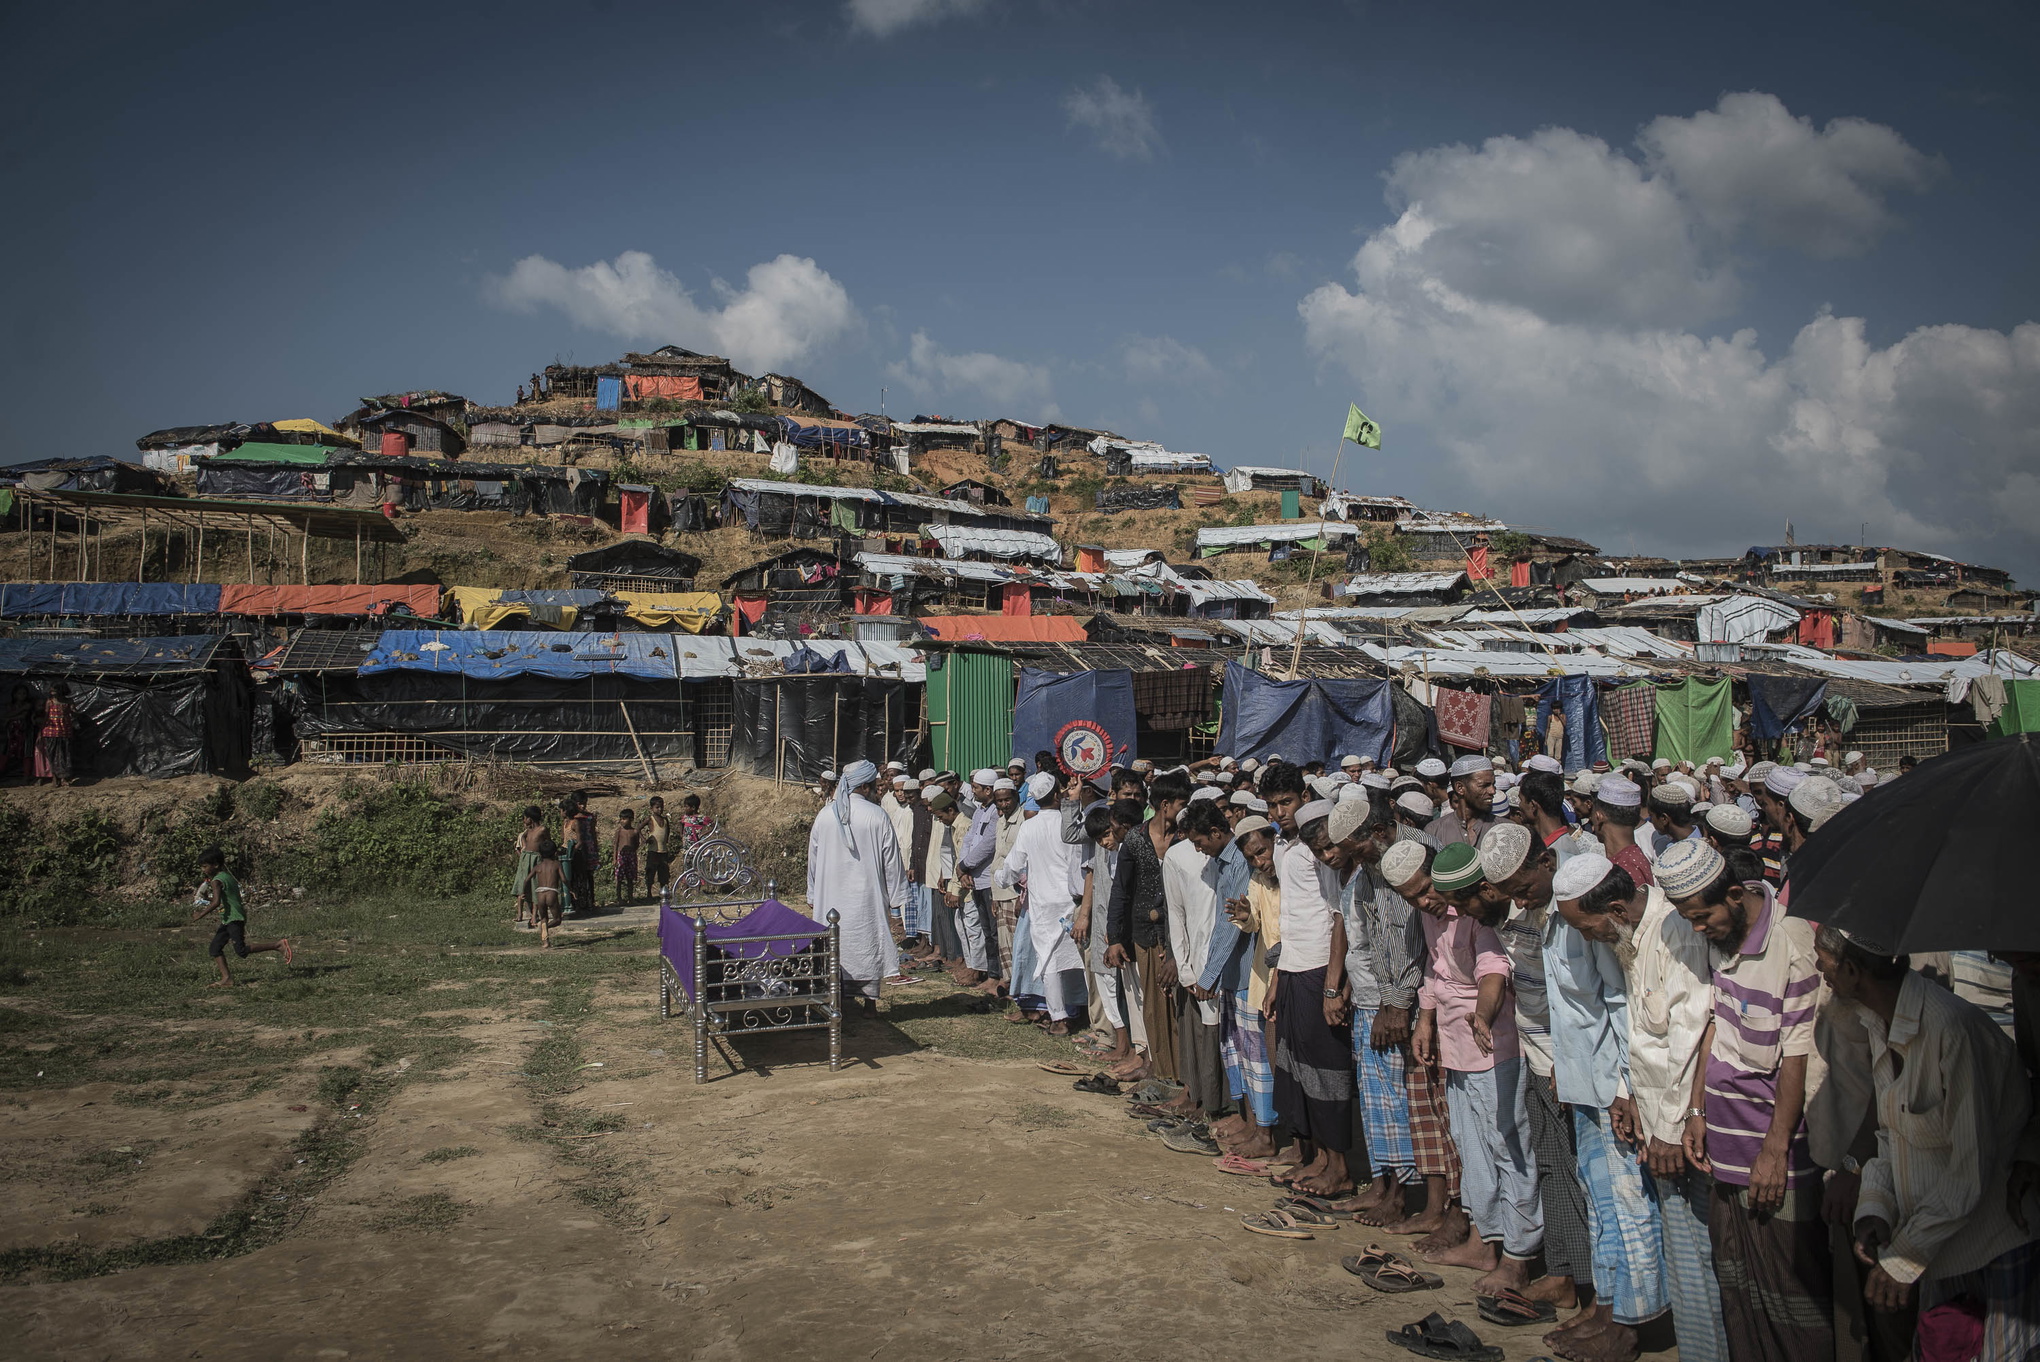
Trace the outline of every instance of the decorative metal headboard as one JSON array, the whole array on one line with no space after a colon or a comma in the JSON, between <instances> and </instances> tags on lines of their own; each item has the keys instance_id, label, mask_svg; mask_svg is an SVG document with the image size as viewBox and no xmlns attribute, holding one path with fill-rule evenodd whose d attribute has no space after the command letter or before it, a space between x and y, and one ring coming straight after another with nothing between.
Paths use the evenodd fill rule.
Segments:
<instances>
[{"instance_id":1,"label":"decorative metal headboard","mask_svg":"<svg viewBox=\"0 0 2040 1362\"><path fill-rule=\"evenodd\" d=\"M746 846L716 829L686 850L662 902L667 906L684 908L690 915L716 922L732 922L760 900L748 896L759 880ZM764 889L764 898L776 897L776 881L767 880Z\"/></svg>"}]
</instances>

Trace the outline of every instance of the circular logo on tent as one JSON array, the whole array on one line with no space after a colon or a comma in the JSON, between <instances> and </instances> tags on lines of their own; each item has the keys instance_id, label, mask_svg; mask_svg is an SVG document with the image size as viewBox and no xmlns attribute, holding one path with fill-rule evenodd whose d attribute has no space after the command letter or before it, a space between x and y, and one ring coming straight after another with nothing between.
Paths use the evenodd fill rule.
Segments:
<instances>
[{"instance_id":1,"label":"circular logo on tent","mask_svg":"<svg viewBox=\"0 0 2040 1362\"><path fill-rule=\"evenodd\" d=\"M1114 753L1112 741L1103 726L1092 720L1075 720L1065 725L1056 736L1055 749L1059 762L1068 773L1087 778L1105 769Z\"/></svg>"}]
</instances>

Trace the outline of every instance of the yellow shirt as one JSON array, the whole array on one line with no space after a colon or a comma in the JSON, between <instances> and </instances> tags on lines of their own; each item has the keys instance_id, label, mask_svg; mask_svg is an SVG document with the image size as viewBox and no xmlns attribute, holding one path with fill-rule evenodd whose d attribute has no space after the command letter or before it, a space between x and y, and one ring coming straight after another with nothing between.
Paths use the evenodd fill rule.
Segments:
<instances>
[{"instance_id":1,"label":"yellow shirt","mask_svg":"<svg viewBox=\"0 0 2040 1362\"><path fill-rule=\"evenodd\" d=\"M1248 1006L1257 1012L1262 1008L1269 989L1272 972L1267 962L1267 952L1280 942L1280 891L1276 880L1256 874L1250 878L1248 897L1248 921L1240 930L1254 934L1254 943L1248 991Z\"/></svg>"}]
</instances>

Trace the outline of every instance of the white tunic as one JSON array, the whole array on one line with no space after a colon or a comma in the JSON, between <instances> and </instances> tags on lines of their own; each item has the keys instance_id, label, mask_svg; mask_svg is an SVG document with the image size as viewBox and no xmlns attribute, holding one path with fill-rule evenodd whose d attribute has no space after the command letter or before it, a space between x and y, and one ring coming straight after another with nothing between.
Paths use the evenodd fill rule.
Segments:
<instances>
[{"instance_id":1,"label":"white tunic","mask_svg":"<svg viewBox=\"0 0 2040 1362\"><path fill-rule=\"evenodd\" d=\"M1068 930L1083 890L1082 875L1083 847L1062 841L1062 819L1057 811L1045 810L1022 826L995 877L995 883L1011 887L1024 877L1029 887L1025 921L1037 954L1037 967L1041 972L1083 969L1083 961Z\"/></svg>"},{"instance_id":2,"label":"white tunic","mask_svg":"<svg viewBox=\"0 0 2040 1362\"><path fill-rule=\"evenodd\" d=\"M902 853L889 818L877 805L855 795L849 800L851 845L846 847L833 807L825 805L812 826L808 847L808 900L811 917L825 924L832 909L840 918L840 970L848 978L872 985L898 972L897 950L889 928L888 910L901 908L906 900L907 883Z\"/></svg>"},{"instance_id":3,"label":"white tunic","mask_svg":"<svg viewBox=\"0 0 2040 1362\"><path fill-rule=\"evenodd\" d=\"M1205 879L1203 872L1210 860L1185 837L1173 843L1163 858L1162 878L1170 933L1171 952L1188 978L1186 984L1197 983L1196 972L1206 957L1218 910L1215 887ZM1221 1004L1216 1000L1196 1002L1202 1023L1216 1026L1221 1018Z\"/></svg>"}]
</instances>

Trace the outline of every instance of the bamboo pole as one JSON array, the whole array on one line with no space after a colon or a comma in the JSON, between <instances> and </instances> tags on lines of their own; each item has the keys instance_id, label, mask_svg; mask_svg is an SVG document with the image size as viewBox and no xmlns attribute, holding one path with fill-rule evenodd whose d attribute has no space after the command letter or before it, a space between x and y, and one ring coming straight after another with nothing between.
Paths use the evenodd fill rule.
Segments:
<instances>
[{"instance_id":1,"label":"bamboo pole","mask_svg":"<svg viewBox=\"0 0 2040 1362\"><path fill-rule=\"evenodd\" d=\"M252 586L254 582L253 524L251 516L244 518L246 537L246 551L247 577L248 583Z\"/></svg>"},{"instance_id":2,"label":"bamboo pole","mask_svg":"<svg viewBox=\"0 0 2040 1362\"><path fill-rule=\"evenodd\" d=\"M142 512L141 539L136 571L136 580L138 584L143 583L148 545L148 512L146 508Z\"/></svg>"},{"instance_id":3,"label":"bamboo pole","mask_svg":"<svg viewBox=\"0 0 2040 1362\"><path fill-rule=\"evenodd\" d=\"M362 576L362 563L363 545L361 525L357 521L355 539L355 584L361 584Z\"/></svg>"},{"instance_id":4,"label":"bamboo pole","mask_svg":"<svg viewBox=\"0 0 2040 1362\"><path fill-rule=\"evenodd\" d=\"M205 521L201 518L198 525L195 550L191 580L194 584L198 582L203 570L203 556L205 544Z\"/></svg>"},{"instance_id":5,"label":"bamboo pole","mask_svg":"<svg viewBox=\"0 0 2040 1362\"><path fill-rule=\"evenodd\" d=\"M308 567L310 534L308 528L301 538L301 585L309 585Z\"/></svg>"}]
</instances>

